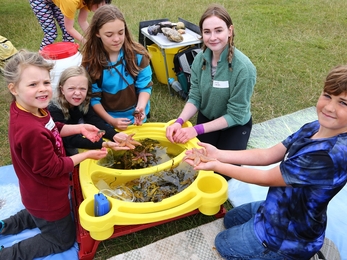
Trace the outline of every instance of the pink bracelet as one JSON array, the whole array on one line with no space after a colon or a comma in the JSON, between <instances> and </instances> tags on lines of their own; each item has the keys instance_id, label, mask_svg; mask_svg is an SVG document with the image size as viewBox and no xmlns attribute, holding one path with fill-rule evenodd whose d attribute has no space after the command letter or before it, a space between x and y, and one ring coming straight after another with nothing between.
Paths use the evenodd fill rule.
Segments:
<instances>
[{"instance_id":1,"label":"pink bracelet","mask_svg":"<svg viewBox=\"0 0 347 260\"><path fill-rule=\"evenodd\" d=\"M204 129L203 124L197 124L199 125L195 125L194 128L196 131L198 135L204 134Z\"/></svg>"},{"instance_id":2,"label":"pink bracelet","mask_svg":"<svg viewBox=\"0 0 347 260\"><path fill-rule=\"evenodd\" d=\"M175 122L176 123L180 123L178 124L182 125L184 124L184 120L182 118L178 118Z\"/></svg>"}]
</instances>

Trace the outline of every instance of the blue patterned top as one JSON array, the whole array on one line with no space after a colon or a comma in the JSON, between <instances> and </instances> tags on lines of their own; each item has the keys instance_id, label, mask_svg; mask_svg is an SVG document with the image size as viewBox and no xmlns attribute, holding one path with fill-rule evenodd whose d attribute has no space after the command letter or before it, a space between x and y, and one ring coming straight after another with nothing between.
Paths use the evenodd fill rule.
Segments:
<instances>
[{"instance_id":1,"label":"blue patterned top","mask_svg":"<svg viewBox=\"0 0 347 260\"><path fill-rule=\"evenodd\" d=\"M141 69L136 78L133 78L126 68L124 54L124 50L120 49L117 62L109 62L108 67L103 70L102 83L100 87L97 83L92 84L92 92L91 105L102 104L108 114L115 118L129 118L133 124L134 122L134 116L133 116L137 103L137 98L140 92L145 92L151 95L152 89L152 72L149 59L142 55L136 54L137 61L138 65ZM149 100L144 111L147 116L150 111L150 100ZM107 107L111 105L114 107ZM145 122L146 118L142 121Z\"/></svg>"},{"instance_id":2,"label":"blue patterned top","mask_svg":"<svg viewBox=\"0 0 347 260\"><path fill-rule=\"evenodd\" d=\"M299 130L282 142L287 149L286 155L280 166L281 173L288 187L270 187L266 199L255 216L255 232L264 245L272 250L285 255L292 259L308 259L323 246L327 221L326 211L329 201L341 190L346 183L347 177L347 132L330 138L310 139L319 130L319 122L315 121L305 125Z\"/></svg>"}]
</instances>

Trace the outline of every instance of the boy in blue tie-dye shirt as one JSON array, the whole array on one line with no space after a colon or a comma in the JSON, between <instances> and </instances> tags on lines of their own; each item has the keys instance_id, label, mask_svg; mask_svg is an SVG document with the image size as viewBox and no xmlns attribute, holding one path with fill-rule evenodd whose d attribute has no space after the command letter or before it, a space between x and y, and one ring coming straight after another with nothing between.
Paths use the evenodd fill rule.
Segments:
<instances>
[{"instance_id":1,"label":"boy in blue tie-dye shirt","mask_svg":"<svg viewBox=\"0 0 347 260\"><path fill-rule=\"evenodd\" d=\"M206 150L208 156L217 159L194 166L198 170L211 170L245 182L270 187L266 199L262 201L245 204L230 210L224 218L225 230L218 234L215 240L216 247L221 256L227 259L309 259L320 250L323 244L327 220L327 208L329 201L345 186L347 178L347 65L334 67L327 76L323 89L316 106L318 120L307 124L280 143L267 149L257 149L238 151L222 151L209 144L200 143ZM241 167L232 164L262 166L277 163L281 162L269 170ZM193 166L194 162L187 157L186 161Z\"/></svg>"}]
</instances>

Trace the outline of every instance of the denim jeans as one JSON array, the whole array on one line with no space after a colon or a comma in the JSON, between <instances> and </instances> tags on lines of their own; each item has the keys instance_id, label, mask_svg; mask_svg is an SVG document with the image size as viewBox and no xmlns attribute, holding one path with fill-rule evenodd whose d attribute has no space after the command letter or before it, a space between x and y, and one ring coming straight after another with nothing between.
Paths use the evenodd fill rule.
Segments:
<instances>
[{"instance_id":1,"label":"denim jeans","mask_svg":"<svg viewBox=\"0 0 347 260\"><path fill-rule=\"evenodd\" d=\"M262 243L255 233L253 221L254 221L254 216L261 203L261 201L242 205L227 212L224 218L224 224L226 229L218 234L215 239L215 244L216 248L222 257L226 259L236 259L240 260L249 259L257 260L264 259L275 259L280 260L289 259L284 256L270 250L262 245Z\"/></svg>"}]
</instances>

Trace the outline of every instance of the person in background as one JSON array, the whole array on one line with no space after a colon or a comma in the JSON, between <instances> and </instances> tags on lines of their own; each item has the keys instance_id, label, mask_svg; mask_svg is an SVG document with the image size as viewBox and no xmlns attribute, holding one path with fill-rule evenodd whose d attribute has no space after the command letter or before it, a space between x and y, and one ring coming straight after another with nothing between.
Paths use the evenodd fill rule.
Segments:
<instances>
[{"instance_id":1,"label":"person in background","mask_svg":"<svg viewBox=\"0 0 347 260\"><path fill-rule=\"evenodd\" d=\"M82 64L87 70L93 83L91 104L98 115L106 122L115 128L125 130L129 124L133 124L140 125L145 122L150 111L150 97L152 89L152 72L150 64L150 58L146 49L140 44L134 41L132 37L123 15L117 7L110 5L106 5L99 8L95 13L93 17L88 31L86 35L86 43L81 50L82 56Z\"/></svg>"},{"instance_id":2,"label":"person in background","mask_svg":"<svg viewBox=\"0 0 347 260\"><path fill-rule=\"evenodd\" d=\"M90 11L94 12L101 6L107 4L111 4L111 0L46 0L49 2L53 2L61 11L64 17L64 24L67 32L76 40L83 44L85 43L85 39L83 35L88 28L89 24L87 18ZM78 16L77 20L79 25L82 30L83 34L74 28L74 24L75 18L77 12L78 12Z\"/></svg>"},{"instance_id":3,"label":"person in background","mask_svg":"<svg viewBox=\"0 0 347 260\"><path fill-rule=\"evenodd\" d=\"M41 51L44 47L53 43L57 37L58 33L57 32L56 22L57 22L62 32L62 42L74 42L74 39L67 31L64 24L64 17L59 8L50 0L29 0L30 5L44 33L44 37L41 42L40 47Z\"/></svg>"},{"instance_id":4,"label":"person in background","mask_svg":"<svg viewBox=\"0 0 347 260\"><path fill-rule=\"evenodd\" d=\"M97 160L106 157L107 153L106 147L99 150L91 150L67 157L63 146L62 137L78 134L82 134L92 142L99 141L98 128L88 124L68 125L53 121L49 112L46 108L52 96L52 90L50 78L50 71L54 64L48 63L38 52L30 52L22 50L9 60L6 64L3 73L8 88L13 98L10 108L9 129L9 141L12 163L18 179L22 202L25 208L14 215L4 220L0 220L0 234L5 235L11 235L19 233L25 229L39 228L41 233L5 248L0 247L0 259L32 259L62 252L70 248L74 243L76 238L74 221L71 214L70 201L68 196L70 187L69 185L70 175L76 165L88 158Z\"/></svg>"},{"instance_id":5,"label":"person in background","mask_svg":"<svg viewBox=\"0 0 347 260\"><path fill-rule=\"evenodd\" d=\"M211 145L204 143L199 143L206 151L211 161L194 166L195 170L213 170L228 176L245 182L269 187L266 199L262 201L247 203L232 209L226 213L224 220L225 230L218 234L215 240L215 246L221 256L227 259L309 259L319 251L324 241L327 222L327 208L330 201L345 185L347 181L347 64L333 68L327 75L322 92L316 104L316 109L318 120L306 124L297 131L278 144L266 149L257 149L238 151L228 151L218 149ZM281 162L268 170L236 166L232 164L260 166L270 165ZM186 161L191 165L195 164L189 155L192 151L187 151Z\"/></svg>"},{"instance_id":6,"label":"person in background","mask_svg":"<svg viewBox=\"0 0 347 260\"><path fill-rule=\"evenodd\" d=\"M94 125L101 130L105 131L104 137L112 141L108 141L101 139L96 142L92 142L79 134L74 135L63 138L64 146L68 155L72 155L78 153L77 148L92 149L99 149L103 147L111 148L117 150L125 150L130 148L124 147L118 147L116 138L117 136L121 139L125 139L128 135L124 133L117 133L114 128L104 122L94 111L90 105L91 91L91 82L88 74L83 66L72 66L72 67L65 69L60 76L60 80L54 97L50 103L48 109L54 121L69 124L73 124L88 123Z\"/></svg>"},{"instance_id":7,"label":"person in background","mask_svg":"<svg viewBox=\"0 0 347 260\"><path fill-rule=\"evenodd\" d=\"M234 46L234 27L231 19L225 8L217 4L211 4L200 18L199 26L202 34L203 44L202 50L194 59L191 70L191 87L188 100L178 118L174 123L167 128L166 133L167 139L173 143L184 143L197 136L203 142L209 143L221 149L234 150L242 150L246 148L252 127L251 104L251 99L256 81L256 69L248 57ZM186 127L182 128L182 124L192 118L198 112L196 125L192 127Z\"/></svg>"}]
</instances>

